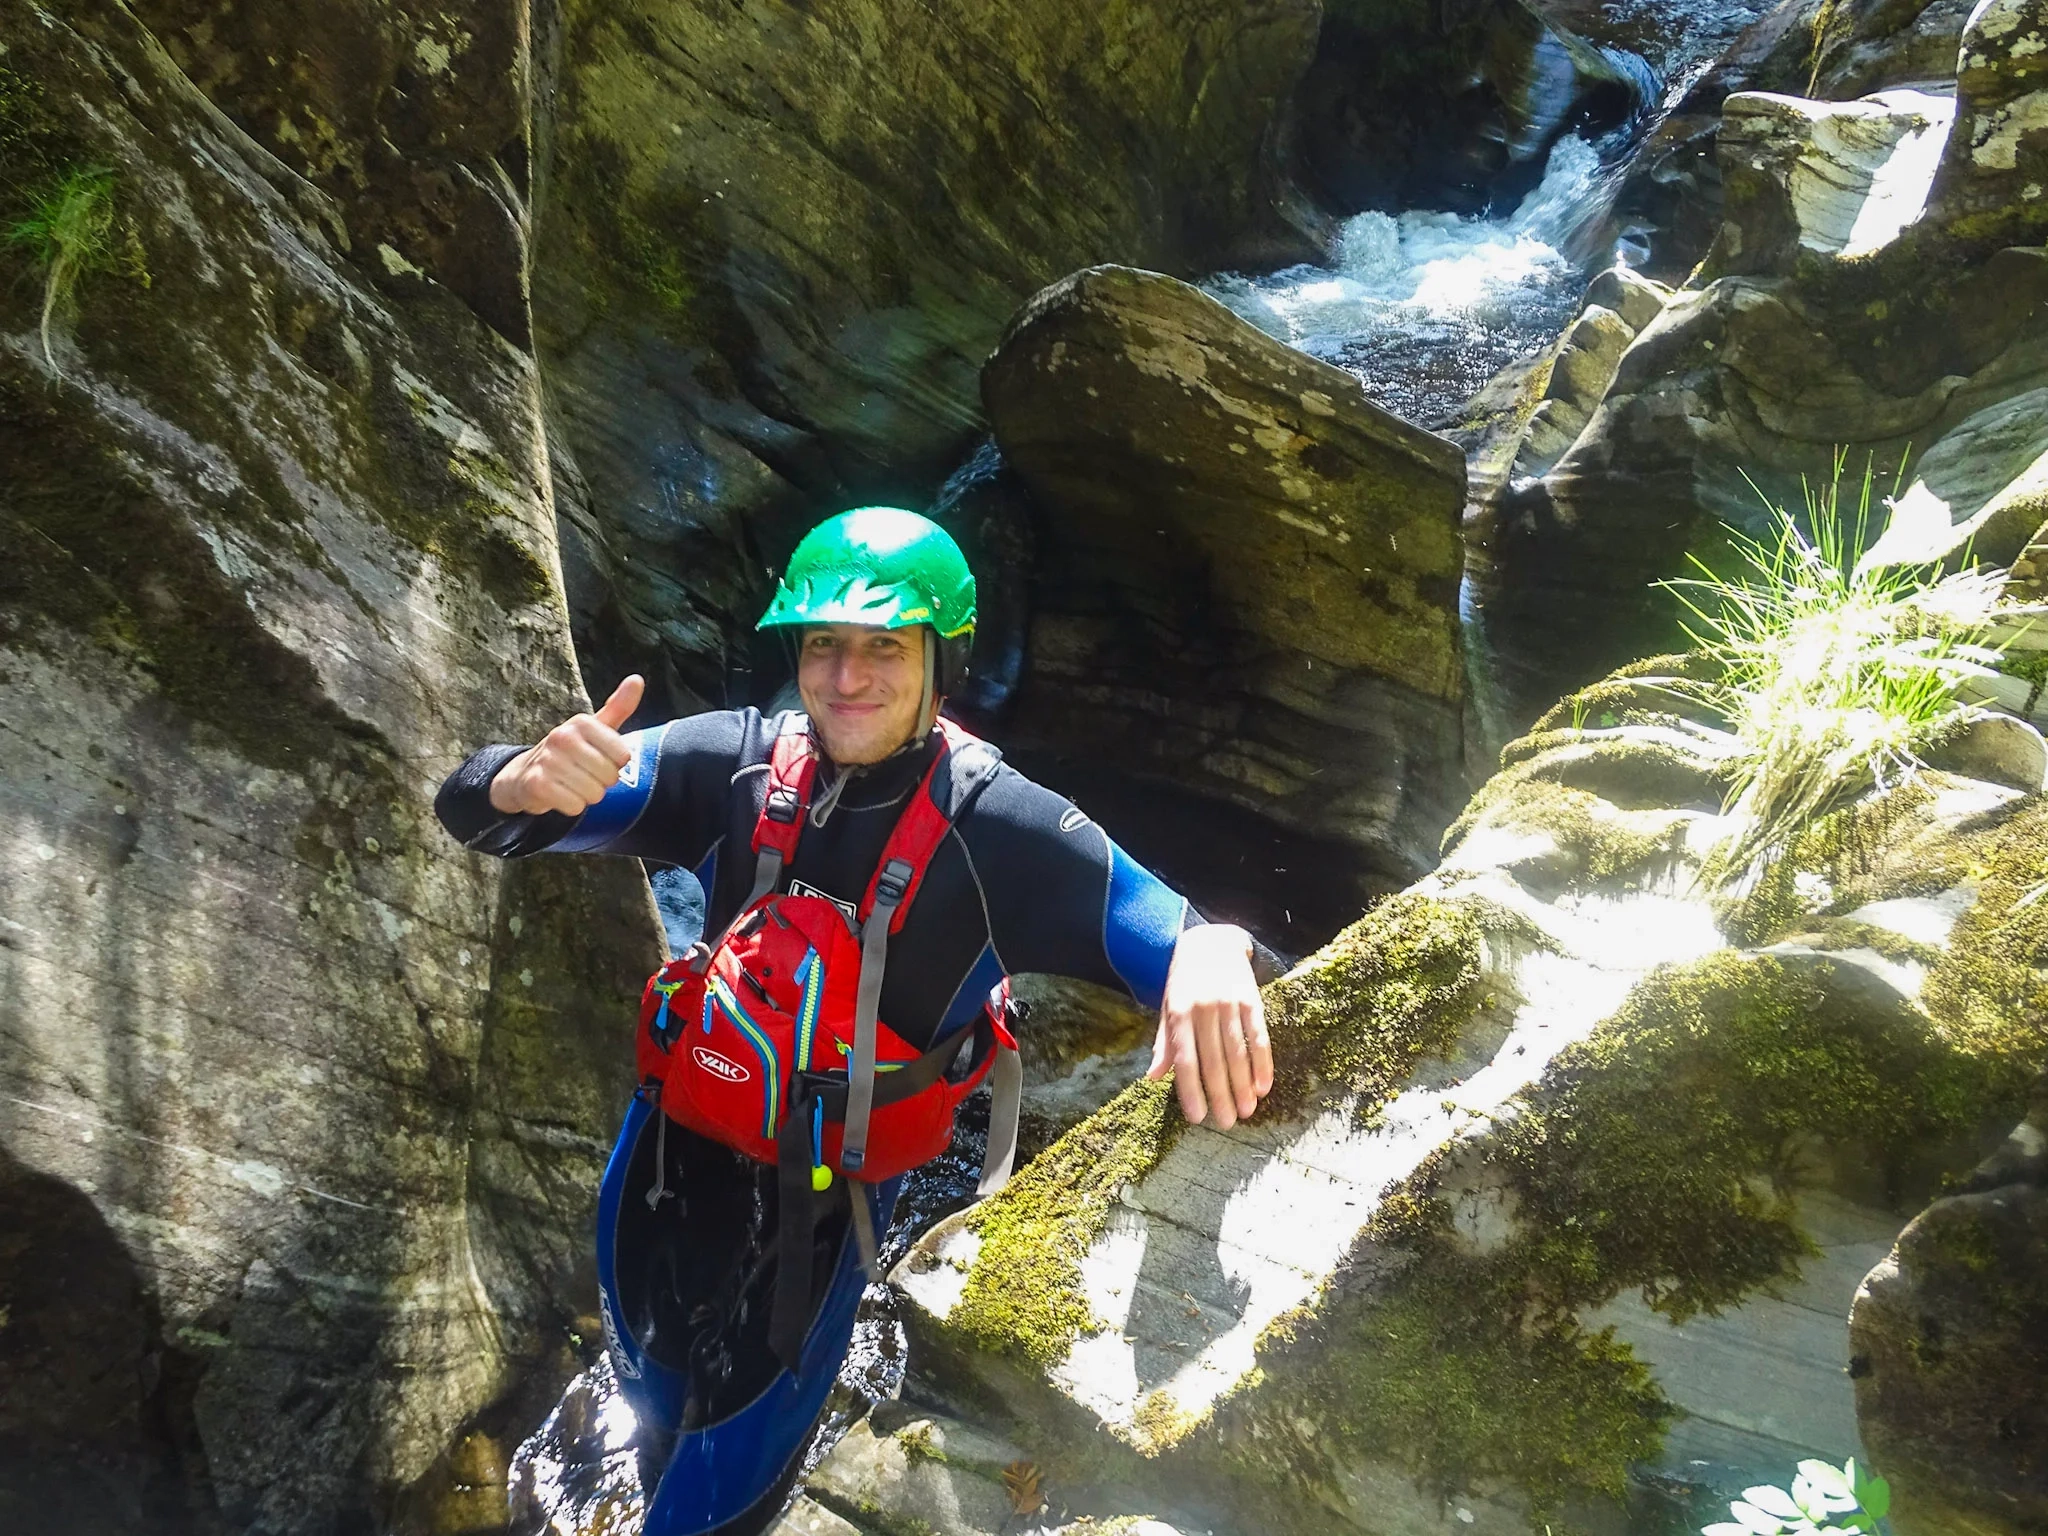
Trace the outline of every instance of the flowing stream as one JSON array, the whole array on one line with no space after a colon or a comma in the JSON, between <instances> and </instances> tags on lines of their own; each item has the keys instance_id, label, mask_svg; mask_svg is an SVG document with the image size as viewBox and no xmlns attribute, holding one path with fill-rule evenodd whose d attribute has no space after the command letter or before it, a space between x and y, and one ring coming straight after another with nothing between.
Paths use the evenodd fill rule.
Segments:
<instances>
[{"instance_id":1,"label":"flowing stream","mask_svg":"<svg viewBox=\"0 0 2048 1536\"><path fill-rule=\"evenodd\" d=\"M1511 213L1495 218L1428 211L1359 213L1344 224L1332 267L1300 265L1266 276L1219 275L1200 285L1239 315L1273 337L1355 375L1379 404L1411 421L1435 429L1457 424L1460 408L1499 370L1547 341L1571 318L1584 285L1587 248L1604 225L1617 173L1594 144L1570 135L1553 146L1543 178Z\"/></svg>"}]
</instances>

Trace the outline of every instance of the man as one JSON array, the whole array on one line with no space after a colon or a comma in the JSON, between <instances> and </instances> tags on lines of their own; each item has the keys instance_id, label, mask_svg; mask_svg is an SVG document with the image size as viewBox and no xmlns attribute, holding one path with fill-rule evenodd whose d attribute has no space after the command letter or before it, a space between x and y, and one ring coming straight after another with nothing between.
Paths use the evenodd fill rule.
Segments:
<instances>
[{"instance_id":1,"label":"man","mask_svg":"<svg viewBox=\"0 0 2048 1536\"><path fill-rule=\"evenodd\" d=\"M1002 766L942 845L888 963L880 1015L921 1049L965 1023L1004 974L1046 972L1106 984L1160 1010L1150 1077L1172 1072L1185 1117L1229 1129L1271 1088L1271 1059L1247 933L1235 926L1207 924L1066 800ZM797 688L824 760L820 788L787 887L827 895L850 911L866 886L898 812L938 748L933 722L946 690L960 683L973 624L973 577L949 535L917 514L877 506L840 515L817 528L802 542L760 627L797 631ZM706 933L716 933L745 901L753 871L744 854L760 809L768 750L780 723L753 710L713 712L621 735L645 685L628 676L596 712L574 715L531 748L485 747L448 778L436 803L444 825L470 848L507 857L562 850L632 855L693 870L706 892Z\"/></svg>"},{"instance_id":2,"label":"man","mask_svg":"<svg viewBox=\"0 0 2048 1536\"><path fill-rule=\"evenodd\" d=\"M1048 972L1117 987L1161 1012L1150 1076L1172 1072L1186 1118L1230 1128L1271 1088L1271 1060L1247 933L1194 918L1186 902L1124 854L1084 813L937 720L944 695L963 680L974 620L974 580L951 537L916 513L874 506L829 519L798 545L762 625L793 636L802 714L715 711L622 735L644 683L628 676L597 711L573 716L532 747L485 747L449 777L436 802L443 824L469 848L506 857L554 851L627 854L692 870L705 891L705 943L649 985L699 989L643 1017L641 1064L655 1069L630 1109L599 1198L598 1274L608 1350L640 1426L647 1536L738 1536L772 1519L847 1349L863 1281L847 1235L885 1226L900 1183L866 1137L869 1092L876 1118L940 1097L903 1169L944 1148L952 1107L1009 1040L985 1011L995 986L1013 972ZM800 1045L762 1024L802 984L827 995L827 974L841 978L836 1006L805 999L773 1017L804 1019ZM997 1099L1015 1112L1015 1054L997 1067ZM742 1112L715 1124L705 1106L729 1086ZM1008 1170L999 1109L991 1114L990 1164ZM819 937L769 962L763 949L798 932ZM913 1055L877 1062L877 1033ZM852 962L819 957L860 933ZM893 869L904 893L876 905Z\"/></svg>"}]
</instances>

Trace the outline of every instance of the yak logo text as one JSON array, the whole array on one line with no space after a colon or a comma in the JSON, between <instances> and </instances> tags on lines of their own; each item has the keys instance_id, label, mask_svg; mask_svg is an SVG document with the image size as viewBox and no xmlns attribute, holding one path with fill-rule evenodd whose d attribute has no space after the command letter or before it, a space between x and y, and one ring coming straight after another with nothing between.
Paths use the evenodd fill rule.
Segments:
<instances>
[{"instance_id":1,"label":"yak logo text","mask_svg":"<svg viewBox=\"0 0 2048 1536\"><path fill-rule=\"evenodd\" d=\"M715 1076L729 1083L739 1083L749 1080L751 1075L746 1067L704 1047L694 1047L693 1054L698 1065Z\"/></svg>"}]
</instances>

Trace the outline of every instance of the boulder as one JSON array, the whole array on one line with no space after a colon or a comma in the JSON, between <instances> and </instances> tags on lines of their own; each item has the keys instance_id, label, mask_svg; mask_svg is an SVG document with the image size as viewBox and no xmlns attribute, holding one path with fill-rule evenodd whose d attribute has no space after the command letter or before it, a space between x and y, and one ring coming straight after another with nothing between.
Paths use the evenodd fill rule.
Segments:
<instances>
[{"instance_id":1,"label":"boulder","mask_svg":"<svg viewBox=\"0 0 2048 1536\"><path fill-rule=\"evenodd\" d=\"M0 13L0 138L7 226L35 219L66 188L106 238L43 331L51 272L21 240L0 250L0 514L9 556L0 572L0 892L0 1176L7 1184L0 1282L0 1503L48 1512L51 1531L129 1529L140 1500L206 1527L309 1535L393 1523L416 1485L474 1432L489 1440L554 1380L567 1323L584 1308L595 1183L630 1079L630 994L659 949L644 881L631 866L485 865L450 846L429 809L438 779L477 743L525 736L584 700L568 641L535 367L492 302L427 276L384 152L336 125L333 153L365 155L366 204L339 199L266 150L196 87L129 6L85 3ZM371 77L457 28L502 66L484 8L455 6L364 47ZM442 107L493 133L497 106L436 101L422 78L421 135ZM492 1464L489 1446L471 1443L457 1471Z\"/></svg>"},{"instance_id":2,"label":"boulder","mask_svg":"<svg viewBox=\"0 0 2048 1536\"><path fill-rule=\"evenodd\" d=\"M2048 595L2048 522L2029 538L2010 568L2007 591L2012 597L2030 602L2038 602Z\"/></svg>"},{"instance_id":3,"label":"boulder","mask_svg":"<svg viewBox=\"0 0 2048 1536\"><path fill-rule=\"evenodd\" d=\"M2035 597L2029 603L2009 605L1990 630L1986 642L2000 651L2002 660L1995 676L1968 679L1958 691L1969 702L1993 707L2026 720L2039 729L2048 726L2048 703L2044 703L2044 688L2048 688L2048 606Z\"/></svg>"},{"instance_id":4,"label":"boulder","mask_svg":"<svg viewBox=\"0 0 2048 1536\"><path fill-rule=\"evenodd\" d=\"M809 1498L848 1518L845 1530L863 1529L891 1536L900 1532L938 1532L950 1536L1004 1536L1017 1529L1042 1531L1049 1536L1180 1536L1179 1528L1153 1516L1160 1503L1122 1489L1102 1486L1085 1462L1036 1461L1026 1448L921 1404L880 1403L866 1420L852 1426L808 1479Z\"/></svg>"},{"instance_id":5,"label":"boulder","mask_svg":"<svg viewBox=\"0 0 2048 1536\"><path fill-rule=\"evenodd\" d=\"M2000 399L1971 414L1941 436L1913 464L1913 476L1903 493L1893 497L1884 532L1864 556L1871 563L1913 565L1942 561L1967 548L1982 559L2005 565L2015 560L2048 513L2048 388L2034 388Z\"/></svg>"},{"instance_id":6,"label":"boulder","mask_svg":"<svg viewBox=\"0 0 2048 1536\"><path fill-rule=\"evenodd\" d=\"M550 174L535 241L536 324L557 428L553 438L588 488L573 518L572 594L586 658L606 673L645 666L678 709L747 694L752 624L766 596L763 576L821 511L878 499L918 505L981 433L977 370L1017 306L1046 283L1092 261L1119 259L1186 273L1310 258L1320 226L1280 170L1277 114L1314 55L1320 0L1177 0L1163 11L949 0L907 8L882 0L720 5L634 0L570 13L560 31Z\"/></svg>"},{"instance_id":7,"label":"boulder","mask_svg":"<svg viewBox=\"0 0 2048 1536\"><path fill-rule=\"evenodd\" d=\"M1717 273L1750 273L1788 271L1798 253L1860 257L1890 242L1923 212L1956 106L1948 92L1896 89L1851 102L1827 103L1765 93L1734 93L1724 103L1719 144L1726 215L1708 262Z\"/></svg>"},{"instance_id":8,"label":"boulder","mask_svg":"<svg viewBox=\"0 0 2048 1536\"><path fill-rule=\"evenodd\" d=\"M1517 480L1544 474L1575 441L1603 397L1624 354L1639 332L1660 314L1672 290L1619 264L1601 273L1590 283L1579 317L1560 339L1539 399L1515 447L1509 475Z\"/></svg>"},{"instance_id":9,"label":"boulder","mask_svg":"<svg viewBox=\"0 0 2048 1536\"><path fill-rule=\"evenodd\" d=\"M1617 211L1623 218L1650 226L1648 269L1667 280L1680 280L1705 255L1720 227L1724 197L1717 146L1723 105L1735 93L1778 93L1837 103L1903 86L1931 89L1950 86L1957 74L1957 50L1973 0L1797 0L1783 0L1750 24L1683 95L1634 155L1617 199Z\"/></svg>"},{"instance_id":10,"label":"boulder","mask_svg":"<svg viewBox=\"0 0 2048 1536\"><path fill-rule=\"evenodd\" d=\"M2024 720L2003 712L1973 712L1966 715L1958 728L1927 748L1922 755L1928 766L2007 786L2031 794L2048 789L2048 747L2039 730Z\"/></svg>"},{"instance_id":11,"label":"boulder","mask_svg":"<svg viewBox=\"0 0 2048 1536\"><path fill-rule=\"evenodd\" d=\"M2025 892L2045 876L2042 796L1936 771L1837 814L1756 888L1716 894L1696 877L1732 824L1719 811L1727 737L1697 660L1665 657L1567 699L1516 744L1446 839L1444 864L1267 989L1277 1085L1258 1115L1226 1133L1181 1125L1164 1085L1136 1086L1057 1143L999 1196L933 1229L891 1277L909 1302L913 1390L975 1405L985 1425L1091 1451L1132 1486L1167 1491L1215 1529L1520 1532L1543 1522L1616 1523L1632 1485L1682 1497L1696 1518L1810 1455L1857 1452L1845 1318L1859 1281L1945 1174L1970 1166L1986 1128L2011 1121L2048 1051L2030 973L2041 919Z\"/></svg>"},{"instance_id":12,"label":"boulder","mask_svg":"<svg viewBox=\"0 0 2048 1536\"><path fill-rule=\"evenodd\" d=\"M2048 5L2041 0L1980 0L1971 11L1959 54L1956 121L1933 190L1933 214L1964 240L1983 247L2039 243L2048 224L2048 85Z\"/></svg>"},{"instance_id":13,"label":"boulder","mask_svg":"<svg viewBox=\"0 0 2048 1536\"><path fill-rule=\"evenodd\" d=\"M984 372L984 398L1002 452L1041 508L1039 576L1027 682L1009 729L1020 744L1077 755L1253 810L1278 825L1340 847L1321 875L1341 882L1354 867L1379 877L1419 872L1455 806L1463 677L1457 614L1464 462L1454 446L1377 408L1354 378L1271 339L1196 289L1157 274L1110 266L1083 271L1044 291L1018 315Z\"/></svg>"},{"instance_id":14,"label":"boulder","mask_svg":"<svg viewBox=\"0 0 2048 1536\"><path fill-rule=\"evenodd\" d=\"M2039 1530L2048 1522L2048 1422L2039 1387L2048 1366L2048 1095L2042 1095L2003 1146L1954 1192L1932 1204L1909 1224L1885 1259L1871 1270L1856 1297L1850 1328L1859 1423L1875 1465L1884 1469L1895 1490L1890 1520L1902 1536L1958 1531L2004 1536Z\"/></svg>"},{"instance_id":15,"label":"boulder","mask_svg":"<svg viewBox=\"0 0 2048 1536\"><path fill-rule=\"evenodd\" d=\"M1802 88L1831 100L1842 100L1897 85L1952 81L1956 76L1958 51L1974 0L1854 0L1849 4L1837 4L1811 31L1810 77L1804 82L1788 81L1784 88Z\"/></svg>"}]
</instances>

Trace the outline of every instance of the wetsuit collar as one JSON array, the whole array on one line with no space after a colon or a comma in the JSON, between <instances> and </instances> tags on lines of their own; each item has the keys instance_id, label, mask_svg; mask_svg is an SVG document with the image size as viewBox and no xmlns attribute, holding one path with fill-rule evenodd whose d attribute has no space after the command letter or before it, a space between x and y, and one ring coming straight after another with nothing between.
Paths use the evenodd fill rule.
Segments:
<instances>
[{"instance_id":1,"label":"wetsuit collar","mask_svg":"<svg viewBox=\"0 0 2048 1536\"><path fill-rule=\"evenodd\" d=\"M880 762L842 768L829 757L813 729L810 737L819 757L819 773L810 818L813 825L822 826L843 799L850 809L893 804L920 781L944 739L935 722L922 738L909 740Z\"/></svg>"}]
</instances>

